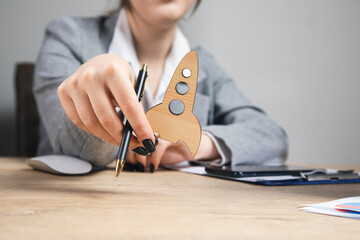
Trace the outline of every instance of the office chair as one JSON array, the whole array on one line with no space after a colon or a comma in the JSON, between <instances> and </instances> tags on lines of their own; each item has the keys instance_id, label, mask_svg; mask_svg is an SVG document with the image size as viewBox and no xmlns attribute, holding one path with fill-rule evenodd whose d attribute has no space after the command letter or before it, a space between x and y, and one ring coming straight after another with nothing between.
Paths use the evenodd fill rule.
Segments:
<instances>
[{"instance_id":1,"label":"office chair","mask_svg":"<svg viewBox=\"0 0 360 240\"><path fill-rule=\"evenodd\" d=\"M34 97L32 92L34 65L33 63L17 63L16 66L15 84L16 98L16 156L35 156L38 143L39 114L38 113L37 108Z\"/></svg>"}]
</instances>

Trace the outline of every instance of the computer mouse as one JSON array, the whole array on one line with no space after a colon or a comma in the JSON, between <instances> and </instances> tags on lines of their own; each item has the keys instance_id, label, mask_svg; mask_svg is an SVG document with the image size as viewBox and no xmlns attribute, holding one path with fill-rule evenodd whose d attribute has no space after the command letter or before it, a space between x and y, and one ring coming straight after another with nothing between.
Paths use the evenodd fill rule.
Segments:
<instances>
[{"instance_id":1,"label":"computer mouse","mask_svg":"<svg viewBox=\"0 0 360 240\"><path fill-rule=\"evenodd\" d=\"M92 165L90 163L75 157L60 155L47 155L43 156L35 157L25 160L27 164L34 169L50 173L64 175L81 175L89 173L92 169Z\"/></svg>"}]
</instances>

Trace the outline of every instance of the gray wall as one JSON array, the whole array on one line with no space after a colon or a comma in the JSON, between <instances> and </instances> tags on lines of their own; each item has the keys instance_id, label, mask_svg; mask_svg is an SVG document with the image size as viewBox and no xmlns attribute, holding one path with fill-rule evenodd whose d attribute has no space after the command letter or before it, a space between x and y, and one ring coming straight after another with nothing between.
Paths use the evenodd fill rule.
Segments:
<instances>
[{"instance_id":1,"label":"gray wall","mask_svg":"<svg viewBox=\"0 0 360 240\"><path fill-rule=\"evenodd\" d=\"M290 143L289 162L347 164L359 164L360 148L360 108L358 107L360 86L360 0L351 0L238 0L226 1L204 0L195 15L182 23L185 32L193 45L202 45L213 54L226 71L235 79L239 88L256 104L260 106L288 132ZM1 78L0 87L1 141L0 155L10 155L12 150L9 138L13 135L14 101L12 79L14 63L20 61L34 61L42 39L44 25L53 17L65 15L77 15L88 16L100 14L112 8L117 1L81 0L74 1L66 0L58 1L38 0L34 1L20 0L1 0L0 5L1 46L0 65Z\"/></svg>"}]
</instances>

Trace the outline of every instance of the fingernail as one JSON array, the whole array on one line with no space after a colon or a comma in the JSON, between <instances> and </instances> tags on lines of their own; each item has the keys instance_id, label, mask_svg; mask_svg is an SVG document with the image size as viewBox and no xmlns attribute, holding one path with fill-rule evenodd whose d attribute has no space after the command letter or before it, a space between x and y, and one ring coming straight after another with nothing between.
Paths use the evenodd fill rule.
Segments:
<instances>
[{"instance_id":1,"label":"fingernail","mask_svg":"<svg viewBox=\"0 0 360 240\"><path fill-rule=\"evenodd\" d=\"M158 139L154 133L155 141L155 145L156 147L159 141L158 140Z\"/></svg>"},{"instance_id":2,"label":"fingernail","mask_svg":"<svg viewBox=\"0 0 360 240\"><path fill-rule=\"evenodd\" d=\"M134 164L132 164L128 162L126 162L124 167L124 171L126 168L126 170L131 171L137 170L137 166Z\"/></svg>"},{"instance_id":3,"label":"fingernail","mask_svg":"<svg viewBox=\"0 0 360 240\"><path fill-rule=\"evenodd\" d=\"M146 149L140 146L141 147L138 147L134 149L131 150L138 154L143 156L147 156L149 153Z\"/></svg>"},{"instance_id":4,"label":"fingernail","mask_svg":"<svg viewBox=\"0 0 360 240\"><path fill-rule=\"evenodd\" d=\"M147 151L150 153L154 152L156 149L154 143L150 140L152 139L146 139L142 141L143 144Z\"/></svg>"},{"instance_id":5,"label":"fingernail","mask_svg":"<svg viewBox=\"0 0 360 240\"><path fill-rule=\"evenodd\" d=\"M141 163L137 163L137 168L139 172L144 172L145 171L144 167Z\"/></svg>"},{"instance_id":6,"label":"fingernail","mask_svg":"<svg viewBox=\"0 0 360 240\"><path fill-rule=\"evenodd\" d=\"M153 173L154 173L154 164L151 164L150 167L150 172Z\"/></svg>"}]
</instances>

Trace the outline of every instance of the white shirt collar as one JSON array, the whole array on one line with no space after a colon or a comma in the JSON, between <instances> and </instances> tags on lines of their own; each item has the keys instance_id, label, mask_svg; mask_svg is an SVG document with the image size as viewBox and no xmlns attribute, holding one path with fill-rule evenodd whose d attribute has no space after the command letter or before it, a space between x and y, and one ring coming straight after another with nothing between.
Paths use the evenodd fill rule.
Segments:
<instances>
[{"instance_id":1,"label":"white shirt collar","mask_svg":"<svg viewBox=\"0 0 360 240\"><path fill-rule=\"evenodd\" d=\"M142 103L145 111L158 104L162 102L168 86L171 80L173 74L177 66L181 60L191 49L188 41L181 31L179 27L176 30L175 36L171 50L165 61L164 70L161 77L156 95L153 97L150 89L148 85L145 87L145 91L144 96ZM133 42L132 36L126 15L125 10L121 8L119 15L115 28L112 40L109 47L108 53L115 54L120 56L127 60L133 68L135 73L137 74L141 67L134 47Z\"/></svg>"}]
</instances>

